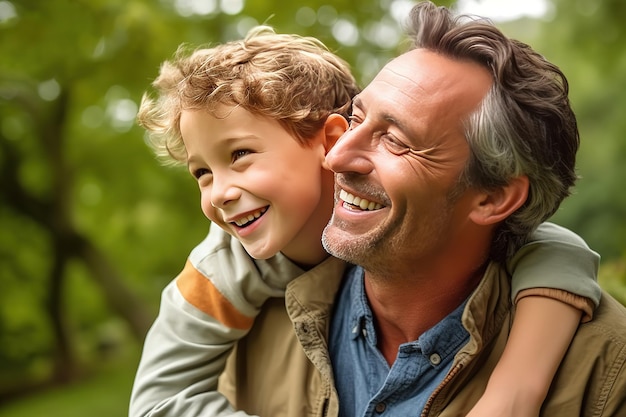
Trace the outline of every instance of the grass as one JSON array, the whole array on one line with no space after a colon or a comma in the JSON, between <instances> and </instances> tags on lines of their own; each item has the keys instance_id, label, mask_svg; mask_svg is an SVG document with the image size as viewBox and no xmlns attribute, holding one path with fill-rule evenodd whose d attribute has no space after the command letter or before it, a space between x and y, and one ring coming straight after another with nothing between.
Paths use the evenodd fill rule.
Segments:
<instances>
[{"instance_id":1,"label":"grass","mask_svg":"<svg viewBox=\"0 0 626 417\"><path fill-rule=\"evenodd\" d=\"M136 360L125 363L116 363L99 372L89 379L70 385L51 389L29 397L25 397L0 407L0 417L31 417L35 416L48 417L123 417L128 415L128 401L137 364Z\"/></svg>"}]
</instances>

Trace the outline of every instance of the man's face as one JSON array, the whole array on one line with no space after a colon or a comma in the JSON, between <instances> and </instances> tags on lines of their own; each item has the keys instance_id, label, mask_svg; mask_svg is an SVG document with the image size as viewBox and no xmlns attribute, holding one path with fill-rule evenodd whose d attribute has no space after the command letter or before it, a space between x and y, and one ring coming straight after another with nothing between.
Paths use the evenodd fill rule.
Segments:
<instances>
[{"instance_id":1,"label":"man's face","mask_svg":"<svg viewBox=\"0 0 626 417\"><path fill-rule=\"evenodd\" d=\"M355 98L350 128L327 155L326 162L336 174L336 203L332 219L324 232L324 246L331 254L363 266L371 272L387 273L404 268L413 268L417 262L448 258L458 249L457 237L468 221L467 215L476 198L469 189L452 198L452 192L458 189L458 180L468 160L469 148L464 135L463 121L476 109L493 82L487 70L471 62L455 61L429 51L418 49L404 54L387 65L363 92Z\"/></svg>"}]
</instances>

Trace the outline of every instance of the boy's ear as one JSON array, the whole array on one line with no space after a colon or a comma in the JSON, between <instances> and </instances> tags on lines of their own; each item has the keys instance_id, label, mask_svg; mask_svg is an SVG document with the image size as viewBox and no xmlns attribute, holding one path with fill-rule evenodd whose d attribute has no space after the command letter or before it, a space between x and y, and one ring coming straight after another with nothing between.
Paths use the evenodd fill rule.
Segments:
<instances>
[{"instance_id":1,"label":"boy's ear","mask_svg":"<svg viewBox=\"0 0 626 417\"><path fill-rule=\"evenodd\" d=\"M478 195L475 206L470 215L470 219L475 223L481 225L491 225L496 224L504 220L513 213L526 202L528 194L529 184L528 176L520 176L512 179L508 184L493 191L485 192Z\"/></svg>"},{"instance_id":2,"label":"boy's ear","mask_svg":"<svg viewBox=\"0 0 626 417\"><path fill-rule=\"evenodd\" d=\"M325 142L325 146L326 154L332 148L341 136L345 133L348 128L348 123L346 119L342 116L338 114L330 114L327 119L324 126Z\"/></svg>"}]
</instances>

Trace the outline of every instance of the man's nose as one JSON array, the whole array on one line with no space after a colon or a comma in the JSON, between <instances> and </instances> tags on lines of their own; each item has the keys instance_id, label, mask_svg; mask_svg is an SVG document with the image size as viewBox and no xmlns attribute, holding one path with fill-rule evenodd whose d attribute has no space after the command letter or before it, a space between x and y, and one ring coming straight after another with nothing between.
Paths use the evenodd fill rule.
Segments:
<instances>
[{"instance_id":1,"label":"man's nose","mask_svg":"<svg viewBox=\"0 0 626 417\"><path fill-rule=\"evenodd\" d=\"M355 129L346 131L343 135L327 154L325 160L325 164L327 168L335 172L353 172L363 174L369 173L373 168L371 157L373 150L371 146L371 136L366 134L366 131L359 126Z\"/></svg>"}]
</instances>

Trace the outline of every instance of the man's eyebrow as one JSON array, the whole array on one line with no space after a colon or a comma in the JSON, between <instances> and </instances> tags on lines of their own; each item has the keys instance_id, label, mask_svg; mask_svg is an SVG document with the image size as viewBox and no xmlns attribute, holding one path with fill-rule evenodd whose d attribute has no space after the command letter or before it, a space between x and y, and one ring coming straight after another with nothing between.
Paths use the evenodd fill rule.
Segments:
<instances>
[{"instance_id":1,"label":"man's eyebrow","mask_svg":"<svg viewBox=\"0 0 626 417\"><path fill-rule=\"evenodd\" d=\"M403 132L406 134L410 133L409 132L407 126L402 122L388 113L384 113L381 118L388 123L397 127Z\"/></svg>"},{"instance_id":2,"label":"man's eyebrow","mask_svg":"<svg viewBox=\"0 0 626 417\"><path fill-rule=\"evenodd\" d=\"M399 120L397 118L386 112L380 115L380 119L381 119L390 124L398 127L402 131L406 134L410 134L410 130L407 128L406 124ZM364 105L363 106L363 101L359 94L353 98L352 103L352 108L357 107L355 108L363 109Z\"/></svg>"}]
</instances>

